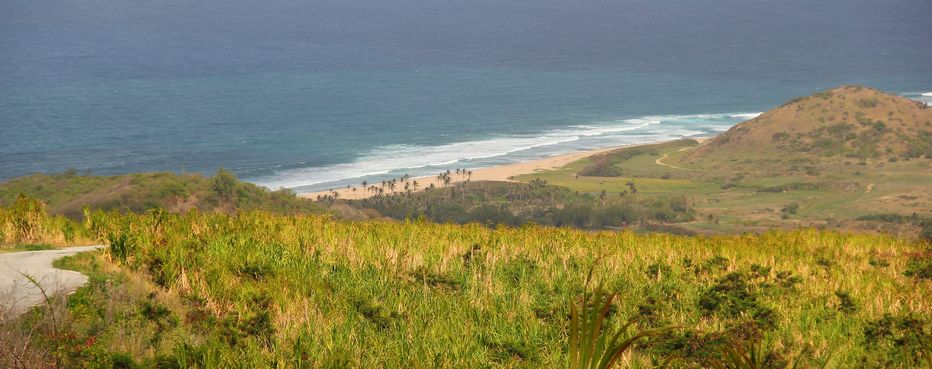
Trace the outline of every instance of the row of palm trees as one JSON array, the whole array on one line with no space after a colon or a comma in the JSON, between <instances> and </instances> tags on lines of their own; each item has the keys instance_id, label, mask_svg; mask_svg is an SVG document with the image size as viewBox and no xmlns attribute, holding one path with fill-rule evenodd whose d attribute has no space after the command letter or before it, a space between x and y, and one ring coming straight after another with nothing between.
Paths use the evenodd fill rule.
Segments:
<instances>
[{"instance_id":1,"label":"row of palm trees","mask_svg":"<svg viewBox=\"0 0 932 369\"><path fill-rule=\"evenodd\" d=\"M358 193L362 192L365 197L377 197L402 193L407 195L419 191L422 187L424 191L429 191L437 187L435 183L431 183L427 186L424 186L408 174L405 174L400 177L386 180L382 180L380 184L375 184L371 183L367 180L362 181L360 186L346 185L346 190L353 194L353 199L359 199ZM436 176L437 182L442 184L443 187L449 186L454 181L470 183L473 172L470 170L458 168L452 171L450 169L440 173ZM317 201L327 201L332 204L336 200L340 198L340 192L334 189L330 189L326 194L321 194L316 197Z\"/></svg>"}]
</instances>

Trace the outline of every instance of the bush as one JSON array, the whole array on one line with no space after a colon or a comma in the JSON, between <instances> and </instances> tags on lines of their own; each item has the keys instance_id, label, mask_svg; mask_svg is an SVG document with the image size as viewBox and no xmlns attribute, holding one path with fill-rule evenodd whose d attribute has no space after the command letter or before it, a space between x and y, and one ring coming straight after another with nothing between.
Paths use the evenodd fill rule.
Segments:
<instances>
[{"instance_id":1,"label":"bush","mask_svg":"<svg viewBox=\"0 0 932 369\"><path fill-rule=\"evenodd\" d=\"M578 174L582 176L597 177L618 177L622 175L623 171L608 160L598 160L586 166L580 170Z\"/></svg>"},{"instance_id":2,"label":"bush","mask_svg":"<svg viewBox=\"0 0 932 369\"><path fill-rule=\"evenodd\" d=\"M913 277L922 280L932 279L932 251L928 251L925 255L921 255L911 258L907 264L906 270L902 273L906 276Z\"/></svg>"},{"instance_id":3,"label":"bush","mask_svg":"<svg viewBox=\"0 0 932 369\"><path fill-rule=\"evenodd\" d=\"M793 202L787 205L782 208L781 212L785 214L786 215L793 215L797 214L799 207L798 203Z\"/></svg>"},{"instance_id":4,"label":"bush","mask_svg":"<svg viewBox=\"0 0 932 369\"><path fill-rule=\"evenodd\" d=\"M790 134L786 132L777 132L772 135L773 142L774 141L784 141L790 138Z\"/></svg>"},{"instance_id":5,"label":"bush","mask_svg":"<svg viewBox=\"0 0 932 369\"><path fill-rule=\"evenodd\" d=\"M221 201L228 201L232 200L237 191L238 185L237 187L238 182L234 174L226 169L220 168L215 176L211 178L211 181L213 190Z\"/></svg>"}]
</instances>

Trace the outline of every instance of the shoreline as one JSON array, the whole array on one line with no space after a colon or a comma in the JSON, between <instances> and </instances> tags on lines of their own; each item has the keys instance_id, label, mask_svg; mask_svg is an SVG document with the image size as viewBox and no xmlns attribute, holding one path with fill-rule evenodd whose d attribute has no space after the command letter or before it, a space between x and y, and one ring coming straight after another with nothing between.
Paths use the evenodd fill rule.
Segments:
<instances>
[{"instance_id":1,"label":"shoreline","mask_svg":"<svg viewBox=\"0 0 932 369\"><path fill-rule=\"evenodd\" d=\"M469 181L506 181L511 182L514 176L536 173L540 171L556 169L576 161L599 154L619 149L664 143L680 140L679 139L616 146L568 153L522 162L490 167L470 169L466 168L469 174L451 172L449 185ZM339 199L360 200L377 195L374 191L363 191L361 183L349 188L344 187L336 189L303 193L297 193L298 197L314 200L320 197L336 194ZM405 192L405 184L415 191L422 191L432 185L438 188L446 187L441 179L436 176L409 177L406 181L398 180L398 184L393 192L386 187L383 194L399 194ZM686 137L702 142L712 137ZM369 187L376 186L381 187L381 182L369 183ZM416 190L413 183L417 182Z\"/></svg>"}]
</instances>

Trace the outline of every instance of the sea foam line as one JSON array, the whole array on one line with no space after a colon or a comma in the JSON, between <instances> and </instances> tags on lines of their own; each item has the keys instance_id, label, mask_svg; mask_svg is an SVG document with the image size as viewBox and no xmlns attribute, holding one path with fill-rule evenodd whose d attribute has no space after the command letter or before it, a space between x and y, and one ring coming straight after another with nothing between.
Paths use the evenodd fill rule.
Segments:
<instances>
[{"instance_id":1,"label":"sea foam line","mask_svg":"<svg viewBox=\"0 0 932 369\"><path fill-rule=\"evenodd\" d=\"M578 141L598 139L601 146L605 146L656 141L692 136L707 132L717 132L733 123L757 117L760 113L730 113L726 114L660 115L572 126L546 131L536 135L517 135L431 146L393 145L376 148L351 162L319 167L298 168L276 172L272 175L252 180L257 184L271 188L293 188L326 185L338 186L341 181L386 175L403 171L422 171L426 168L448 169L458 162L463 166L475 167L485 160L496 158L504 158L511 154L534 150L541 157L581 149L586 146ZM579 143L575 150L564 146L573 143ZM551 146L552 150L542 150Z\"/></svg>"}]
</instances>

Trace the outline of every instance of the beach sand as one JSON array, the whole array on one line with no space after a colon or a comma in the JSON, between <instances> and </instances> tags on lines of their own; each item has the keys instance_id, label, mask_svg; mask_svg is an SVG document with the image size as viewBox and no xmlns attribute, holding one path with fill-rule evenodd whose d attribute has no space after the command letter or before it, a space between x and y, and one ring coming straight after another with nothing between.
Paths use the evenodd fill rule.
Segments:
<instances>
[{"instance_id":1,"label":"beach sand","mask_svg":"<svg viewBox=\"0 0 932 369\"><path fill-rule=\"evenodd\" d=\"M602 153L625 147L631 147L655 144L662 142L652 142L650 143L636 144L597 149L563 154L531 161L517 163L485 168L467 169L472 171L472 175L468 177L470 181L511 181L511 177L559 168L578 160ZM332 191L322 191L298 194L299 197L315 199L319 196L325 196L337 191L339 199L362 199L376 195L374 191L364 191L359 183L354 188L336 188ZM416 180L419 192L433 184L436 187L444 187L443 183L435 176L426 176L424 177L413 177L407 180L412 186ZM467 176L451 173L451 184L465 181ZM400 181L395 189L395 193L404 193L404 183ZM369 185L381 186L380 181ZM385 194L391 194L390 190L386 187ZM693 138L701 142L705 139Z\"/></svg>"}]
</instances>

